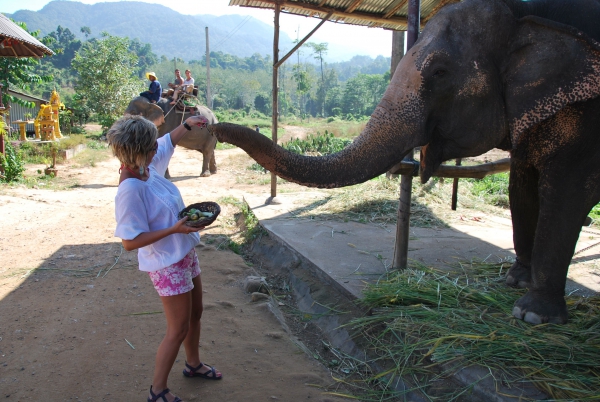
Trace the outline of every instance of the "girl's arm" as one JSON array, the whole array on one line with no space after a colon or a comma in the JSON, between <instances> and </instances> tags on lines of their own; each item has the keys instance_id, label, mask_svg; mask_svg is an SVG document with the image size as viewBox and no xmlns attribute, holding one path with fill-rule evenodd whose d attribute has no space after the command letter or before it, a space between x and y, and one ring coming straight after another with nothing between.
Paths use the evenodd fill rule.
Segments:
<instances>
[{"instance_id":1,"label":"girl's arm","mask_svg":"<svg viewBox=\"0 0 600 402\"><path fill-rule=\"evenodd\" d=\"M170 133L172 145L176 146L183 136L187 134L189 130L188 131L182 123L174 129ZM195 125L202 127L208 123L207 119L200 115L196 115L188 118L184 121L191 127Z\"/></svg>"},{"instance_id":2,"label":"girl's arm","mask_svg":"<svg viewBox=\"0 0 600 402\"><path fill-rule=\"evenodd\" d=\"M126 251L131 251L154 243L172 234L179 233L187 234L198 231L204 228L204 226L198 227L191 227L184 224L188 217L184 217L183 219L179 220L176 224L169 228L148 232L140 233L138 236L131 240L127 240L123 239L122 242L123 246Z\"/></svg>"}]
</instances>

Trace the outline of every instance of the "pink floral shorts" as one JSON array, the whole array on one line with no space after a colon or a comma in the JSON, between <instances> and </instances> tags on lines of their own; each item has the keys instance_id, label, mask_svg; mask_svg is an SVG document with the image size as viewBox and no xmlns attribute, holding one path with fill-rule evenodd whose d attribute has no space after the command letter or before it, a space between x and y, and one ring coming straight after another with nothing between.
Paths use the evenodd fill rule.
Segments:
<instances>
[{"instance_id":1,"label":"pink floral shorts","mask_svg":"<svg viewBox=\"0 0 600 402\"><path fill-rule=\"evenodd\" d=\"M198 276L201 272L197 255L193 247L190 252L180 261L162 269L148 273L151 279L155 288L160 296L172 296L190 292L194 287L192 279Z\"/></svg>"}]
</instances>

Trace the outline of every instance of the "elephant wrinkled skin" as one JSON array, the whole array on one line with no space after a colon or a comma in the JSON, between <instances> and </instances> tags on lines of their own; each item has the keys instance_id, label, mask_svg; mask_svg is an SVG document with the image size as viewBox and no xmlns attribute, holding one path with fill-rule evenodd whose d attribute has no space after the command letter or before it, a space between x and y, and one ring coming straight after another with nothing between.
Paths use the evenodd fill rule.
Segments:
<instances>
[{"instance_id":1,"label":"elephant wrinkled skin","mask_svg":"<svg viewBox=\"0 0 600 402\"><path fill-rule=\"evenodd\" d=\"M127 114L141 115L154 122L158 127L160 137L169 132L179 125L192 114L186 112L185 114L173 110L174 106L170 106L168 99L162 98L155 104L150 103L146 98L141 97L137 97L130 102L125 112ZM217 139L209 133L206 127L201 128L196 126L182 138L178 145L182 146L186 148L199 151L203 154L203 162L200 177L207 177L217 172L217 167L214 154ZM218 120L209 108L202 106L198 106L198 114L202 115L208 120L208 124L217 124ZM170 177L168 169L165 177Z\"/></svg>"},{"instance_id":2,"label":"elephant wrinkled skin","mask_svg":"<svg viewBox=\"0 0 600 402\"><path fill-rule=\"evenodd\" d=\"M466 0L445 7L428 22L416 43L401 60L385 93L363 132L347 148L336 154L322 157L307 157L290 153L250 129L222 123L209 127L219 140L239 146L265 168L288 180L313 187L339 187L363 182L384 173L415 147L421 146L421 180L425 183L444 160L474 156L495 148L511 150L511 166L509 190L515 249L518 258L507 274L507 285L529 288L528 292L514 304L513 316L531 323L566 323L568 316L564 295L567 272L582 225L589 211L600 199L600 44L600 2L596 0Z\"/></svg>"}]
</instances>

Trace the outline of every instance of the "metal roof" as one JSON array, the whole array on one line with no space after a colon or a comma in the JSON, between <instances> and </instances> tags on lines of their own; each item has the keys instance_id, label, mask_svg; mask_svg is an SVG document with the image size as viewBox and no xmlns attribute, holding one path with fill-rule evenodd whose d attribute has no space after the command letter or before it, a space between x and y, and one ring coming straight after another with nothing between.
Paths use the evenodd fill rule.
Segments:
<instances>
[{"instance_id":1,"label":"metal roof","mask_svg":"<svg viewBox=\"0 0 600 402\"><path fill-rule=\"evenodd\" d=\"M49 103L49 100L26 94L22 92L11 89L8 89L8 93L14 96L25 100L28 101L34 102Z\"/></svg>"},{"instance_id":2,"label":"metal roof","mask_svg":"<svg viewBox=\"0 0 600 402\"><path fill-rule=\"evenodd\" d=\"M407 31L408 0L230 0L229 6L236 6L266 9L274 9L276 4L280 4L282 12L309 17L324 19L330 13L332 14L328 21L346 24L374 27L392 30ZM461 0L421 0L420 12L422 26L445 5L459 2Z\"/></svg>"},{"instance_id":3,"label":"metal roof","mask_svg":"<svg viewBox=\"0 0 600 402\"><path fill-rule=\"evenodd\" d=\"M0 57L31 57L40 58L46 55L54 55L54 52L40 42L4 15L0 13Z\"/></svg>"}]
</instances>

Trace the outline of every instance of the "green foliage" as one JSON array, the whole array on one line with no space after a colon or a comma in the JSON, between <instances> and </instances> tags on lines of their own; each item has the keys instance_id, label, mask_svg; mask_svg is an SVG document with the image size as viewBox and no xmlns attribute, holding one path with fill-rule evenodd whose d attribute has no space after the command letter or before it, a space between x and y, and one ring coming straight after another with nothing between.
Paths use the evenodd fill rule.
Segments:
<instances>
[{"instance_id":1,"label":"green foliage","mask_svg":"<svg viewBox=\"0 0 600 402\"><path fill-rule=\"evenodd\" d=\"M157 55L152 52L152 48L150 44L146 43L142 43L139 39L135 38L130 42L129 47L129 51L137 55L138 59L138 63L137 74L140 78L144 77L145 72L150 70L149 67L154 64L158 63L158 59Z\"/></svg>"},{"instance_id":2,"label":"green foliage","mask_svg":"<svg viewBox=\"0 0 600 402\"><path fill-rule=\"evenodd\" d=\"M338 152L345 148L348 144L352 142L351 140L338 138L326 130L324 136L319 133L315 136L309 134L306 140L297 139L293 139L287 143L283 144L283 148L292 152L299 154L311 154L326 155Z\"/></svg>"},{"instance_id":3,"label":"green foliage","mask_svg":"<svg viewBox=\"0 0 600 402\"><path fill-rule=\"evenodd\" d=\"M509 173L507 172L486 176L485 178L479 180L475 179L466 179L472 183L471 193L474 195L485 199L486 203L506 208L509 208L508 190L509 178Z\"/></svg>"},{"instance_id":4,"label":"green foliage","mask_svg":"<svg viewBox=\"0 0 600 402\"><path fill-rule=\"evenodd\" d=\"M381 99L386 89L389 82L385 80L384 76L380 75L372 75L360 74L355 77L347 81L341 102L342 104L342 112L356 116L370 115L373 111Z\"/></svg>"},{"instance_id":5,"label":"green foliage","mask_svg":"<svg viewBox=\"0 0 600 402\"><path fill-rule=\"evenodd\" d=\"M130 100L141 90L141 82L135 76L138 57L129 51L130 44L128 39L111 36L103 32L103 38L91 40L84 44L73 60L72 65L79 75L75 88L87 106L99 116L100 123L104 129L109 128L115 120L121 116Z\"/></svg>"},{"instance_id":6,"label":"green foliage","mask_svg":"<svg viewBox=\"0 0 600 402\"><path fill-rule=\"evenodd\" d=\"M82 44L68 28L64 28L59 25L56 30L47 35L46 38L51 39L49 46L55 53L54 57L48 58L51 64L58 69L70 69L71 65L71 61L75 56L76 52L81 48Z\"/></svg>"},{"instance_id":7,"label":"green foliage","mask_svg":"<svg viewBox=\"0 0 600 402\"><path fill-rule=\"evenodd\" d=\"M17 181L22 178L22 174L25 169L23 160L21 154L18 150L14 148L11 142L6 142L5 155L0 154L0 164L4 171L4 177L0 176L0 180L4 182L8 182Z\"/></svg>"},{"instance_id":8,"label":"green foliage","mask_svg":"<svg viewBox=\"0 0 600 402\"><path fill-rule=\"evenodd\" d=\"M237 238L229 238L228 246L235 254L241 254L244 247L248 246L255 239L267 233L260 225L258 220L245 201L241 201L233 197L223 197L217 201L222 205L228 204L238 208L240 212L235 214L237 223L245 229L240 232L240 236Z\"/></svg>"},{"instance_id":9,"label":"green foliage","mask_svg":"<svg viewBox=\"0 0 600 402\"><path fill-rule=\"evenodd\" d=\"M600 218L600 204L597 204L597 205L593 207L589 214L589 215L594 221L598 221Z\"/></svg>"}]
</instances>

